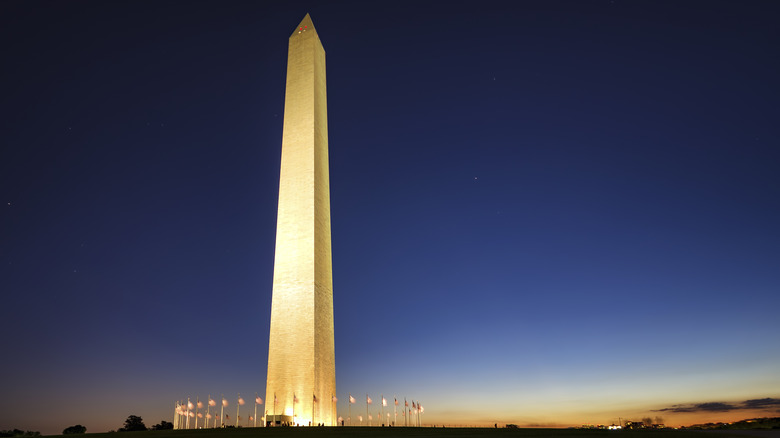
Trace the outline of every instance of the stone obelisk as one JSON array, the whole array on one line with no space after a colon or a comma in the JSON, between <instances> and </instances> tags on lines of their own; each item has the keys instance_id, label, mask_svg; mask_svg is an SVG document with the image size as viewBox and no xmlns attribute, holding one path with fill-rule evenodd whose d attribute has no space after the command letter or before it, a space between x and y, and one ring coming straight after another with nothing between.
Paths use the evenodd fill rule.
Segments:
<instances>
[{"instance_id":1,"label":"stone obelisk","mask_svg":"<svg viewBox=\"0 0 780 438\"><path fill-rule=\"evenodd\" d=\"M330 426L336 424L336 405L331 398L336 395L330 214L325 52L308 13L289 38L288 57L276 239L266 395L267 422L290 422L303 425L323 423Z\"/></svg>"}]
</instances>

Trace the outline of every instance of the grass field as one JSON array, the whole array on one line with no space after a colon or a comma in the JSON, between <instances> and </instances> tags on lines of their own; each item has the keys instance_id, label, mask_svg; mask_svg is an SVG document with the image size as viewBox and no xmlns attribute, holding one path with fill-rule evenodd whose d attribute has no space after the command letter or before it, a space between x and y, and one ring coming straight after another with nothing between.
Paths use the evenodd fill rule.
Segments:
<instances>
[{"instance_id":1,"label":"grass field","mask_svg":"<svg viewBox=\"0 0 780 438\"><path fill-rule=\"evenodd\" d=\"M391 428L367 427L277 427L273 428L253 428L155 431L135 432L119 432L88 434L83 438L339 438L443 438L447 437L462 438L503 438L507 437L528 438L746 438L780 438L780 430L756 430L752 431L732 430L705 431L685 430L626 430L620 431L565 429L445 428L405 428L401 427ZM69 435L65 438L75 438L79 436Z\"/></svg>"}]
</instances>

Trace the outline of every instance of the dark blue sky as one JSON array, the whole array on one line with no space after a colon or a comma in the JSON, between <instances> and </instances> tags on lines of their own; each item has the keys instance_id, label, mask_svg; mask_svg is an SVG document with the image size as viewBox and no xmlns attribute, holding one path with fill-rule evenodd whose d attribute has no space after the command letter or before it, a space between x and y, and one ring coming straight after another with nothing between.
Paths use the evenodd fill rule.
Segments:
<instances>
[{"instance_id":1,"label":"dark blue sky","mask_svg":"<svg viewBox=\"0 0 780 438\"><path fill-rule=\"evenodd\" d=\"M193 2L7 1L0 3L2 50L0 269L4 361L0 367L0 429L15 427L53 433L78 422L94 432L118 428L129 414L142 415L148 424L171 420L174 401L188 397L264 393L288 36L308 11L327 51L337 381L340 413L347 412L346 393L421 399L429 422L464 424L503 422L567 425L665 413L667 423L693 421L693 415L660 410L675 405L769 399L769 411L724 410L716 418L775 415L780 402L780 325L776 316L780 297L780 58L780 7L772 1L573 1L446 3L432 2Z\"/></svg>"}]
</instances>

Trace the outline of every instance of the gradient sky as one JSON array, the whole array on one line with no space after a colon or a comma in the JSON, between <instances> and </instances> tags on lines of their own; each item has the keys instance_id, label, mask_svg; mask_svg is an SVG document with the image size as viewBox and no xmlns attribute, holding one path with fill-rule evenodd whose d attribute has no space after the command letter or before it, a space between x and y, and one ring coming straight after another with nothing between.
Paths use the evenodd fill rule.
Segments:
<instances>
[{"instance_id":1,"label":"gradient sky","mask_svg":"<svg viewBox=\"0 0 780 438\"><path fill-rule=\"evenodd\" d=\"M52 434L78 422L94 433L120 427L129 414L141 415L148 425L172 420L175 400L264 393L288 36L309 11L327 52L338 411L346 417L348 392L359 398L352 415L365 410L365 394L421 400L426 423L469 424L572 425L661 416L670 425L780 415L780 85L780 3L768 1L671 1L375 2L7 1L0 2L1 47L0 276L3 339L0 366L0 429L21 428Z\"/></svg>"}]
</instances>

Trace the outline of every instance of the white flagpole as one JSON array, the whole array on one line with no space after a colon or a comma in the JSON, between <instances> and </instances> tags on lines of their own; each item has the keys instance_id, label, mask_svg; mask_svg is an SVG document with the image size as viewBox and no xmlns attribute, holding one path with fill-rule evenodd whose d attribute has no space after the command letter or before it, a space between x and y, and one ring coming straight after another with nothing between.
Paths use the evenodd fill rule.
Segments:
<instances>
[{"instance_id":1,"label":"white flagpole","mask_svg":"<svg viewBox=\"0 0 780 438\"><path fill-rule=\"evenodd\" d=\"M381 400L381 420L380 424L383 424L385 420L384 419L384 413L383 409L386 402L384 397L383 394L380 394Z\"/></svg>"},{"instance_id":2,"label":"white flagpole","mask_svg":"<svg viewBox=\"0 0 780 438\"><path fill-rule=\"evenodd\" d=\"M261 422L261 427L265 427L266 425L265 420L266 422L267 413L267 409L266 411L264 406L262 413L263 413L263 416ZM256 401L255 412L257 409L257 405L262 404L264 404L263 400L256 396L255 403ZM255 415L255 424L257 419L257 415Z\"/></svg>"},{"instance_id":3,"label":"white flagpole","mask_svg":"<svg viewBox=\"0 0 780 438\"><path fill-rule=\"evenodd\" d=\"M236 423L236 427L240 426L239 425L240 407L240 402L241 398L239 393L237 396L237 406Z\"/></svg>"},{"instance_id":4,"label":"white flagpole","mask_svg":"<svg viewBox=\"0 0 780 438\"><path fill-rule=\"evenodd\" d=\"M209 419L210 417L210 400L211 402L210 394L208 395L207 404L207 413L206 417L205 428L208 428Z\"/></svg>"},{"instance_id":5,"label":"white flagpole","mask_svg":"<svg viewBox=\"0 0 780 438\"><path fill-rule=\"evenodd\" d=\"M220 428L223 427L224 423L223 421L224 417L224 407L225 405L224 400L224 395L221 395L221 401L220 420Z\"/></svg>"}]
</instances>

